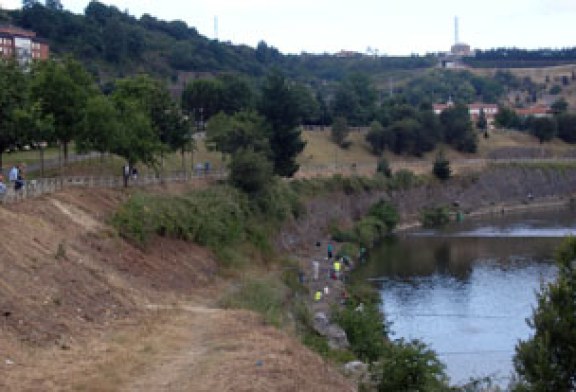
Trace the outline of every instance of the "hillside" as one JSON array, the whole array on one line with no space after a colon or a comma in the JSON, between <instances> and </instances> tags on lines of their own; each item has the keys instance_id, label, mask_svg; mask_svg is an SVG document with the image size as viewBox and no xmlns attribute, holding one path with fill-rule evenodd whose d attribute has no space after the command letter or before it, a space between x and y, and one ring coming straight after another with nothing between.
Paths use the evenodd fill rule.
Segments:
<instances>
[{"instance_id":1,"label":"hillside","mask_svg":"<svg viewBox=\"0 0 576 392\"><path fill-rule=\"evenodd\" d=\"M0 390L5 391L42 390L138 391L142 390L247 391L291 390L350 391L352 386L321 359L283 332L263 323L261 318L249 312L217 309L214 305L229 284L218 275L217 263L209 252L193 244L167 239L157 239L143 249L121 240L107 223L111 213L128 196L122 191L98 190L94 191L73 190L0 208L0 222L4 228L0 259L0 308L2 320L0 338Z\"/></svg>"},{"instance_id":2,"label":"hillside","mask_svg":"<svg viewBox=\"0 0 576 392\"><path fill-rule=\"evenodd\" d=\"M564 98L572 109L576 108L576 64L563 65L531 68L509 68L505 70L521 80L529 79L537 85L539 91L537 96L538 102L549 105L560 98ZM533 102L525 102L528 98L525 92L517 89L511 89L508 93L507 100L510 105L514 105L519 103L523 105L528 105ZM470 70L478 75L492 77L499 71L499 69L489 68L471 68ZM552 94L554 86L557 86L558 92ZM519 96L520 102L517 101Z\"/></svg>"},{"instance_id":3,"label":"hillside","mask_svg":"<svg viewBox=\"0 0 576 392\"><path fill-rule=\"evenodd\" d=\"M194 28L181 21L164 21L146 14L139 19L124 12L113 6L108 6L97 1L90 1L83 16L64 10L50 9L38 3L24 9L0 14L0 22L11 23L23 28L32 30L48 41L55 56L71 55L78 59L104 84L116 78L144 72L170 82L175 82L182 78L206 77L223 72L239 73L256 78L260 77L273 67L279 68L291 79L315 83L321 80L340 80L350 73L363 72L376 75L389 73L401 69L427 68L436 64L436 59L427 56L383 57L361 56L350 58L341 58L331 55L284 55L273 46L266 43L264 36L256 48L219 41L203 36Z\"/></svg>"}]
</instances>

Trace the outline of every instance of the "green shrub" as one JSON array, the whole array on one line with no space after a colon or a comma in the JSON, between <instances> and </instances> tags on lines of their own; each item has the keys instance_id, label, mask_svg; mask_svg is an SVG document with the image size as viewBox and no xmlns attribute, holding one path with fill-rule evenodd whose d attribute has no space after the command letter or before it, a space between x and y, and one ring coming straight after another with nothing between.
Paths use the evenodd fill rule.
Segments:
<instances>
[{"instance_id":1,"label":"green shrub","mask_svg":"<svg viewBox=\"0 0 576 392\"><path fill-rule=\"evenodd\" d=\"M395 228L400 218L398 212L394 206L388 202L384 200L380 200L369 209L368 215L376 218L384 224L386 228L387 234L391 233Z\"/></svg>"},{"instance_id":2,"label":"green shrub","mask_svg":"<svg viewBox=\"0 0 576 392\"><path fill-rule=\"evenodd\" d=\"M337 256L340 257L346 256L353 260L358 253L359 251L359 246L350 240L349 242L346 242L341 245L338 251Z\"/></svg>"},{"instance_id":3,"label":"green shrub","mask_svg":"<svg viewBox=\"0 0 576 392\"><path fill-rule=\"evenodd\" d=\"M443 180L448 180L451 176L451 172L450 163L448 159L446 159L444 154L442 150L440 150L437 155L434 162L432 172L438 179Z\"/></svg>"},{"instance_id":4,"label":"green shrub","mask_svg":"<svg viewBox=\"0 0 576 392\"><path fill-rule=\"evenodd\" d=\"M437 392L450 391L444 365L438 360L436 353L421 342L415 341L407 342L403 340L387 343L383 346L382 355L377 363L371 369L376 382L378 391L412 392L417 391Z\"/></svg>"},{"instance_id":5,"label":"green shrub","mask_svg":"<svg viewBox=\"0 0 576 392\"><path fill-rule=\"evenodd\" d=\"M449 223L450 219L450 211L448 207L443 206L439 207L435 207L425 208L421 211L421 222L423 226L428 228L435 227L440 227L445 225Z\"/></svg>"},{"instance_id":6,"label":"green shrub","mask_svg":"<svg viewBox=\"0 0 576 392\"><path fill-rule=\"evenodd\" d=\"M382 314L377 304L369 303L362 303L360 310L359 305L361 304L351 299L344 308L334 311L334 316L335 322L343 328L348 338L352 352L361 360L371 362L376 361L381 356L384 345L384 340L386 331Z\"/></svg>"},{"instance_id":7,"label":"green shrub","mask_svg":"<svg viewBox=\"0 0 576 392\"><path fill-rule=\"evenodd\" d=\"M356 242L357 238L355 234L352 230L343 230L336 226L335 226L330 229L331 237L334 241L341 243L346 242Z\"/></svg>"},{"instance_id":8,"label":"green shrub","mask_svg":"<svg viewBox=\"0 0 576 392\"><path fill-rule=\"evenodd\" d=\"M267 323L271 324L278 327L282 325L284 318L283 304L287 291L286 287L282 285L278 282L266 280L249 280L241 284L240 287L227 295L221 302L222 306L228 308L239 308L252 310L262 315Z\"/></svg>"},{"instance_id":9,"label":"green shrub","mask_svg":"<svg viewBox=\"0 0 576 392\"><path fill-rule=\"evenodd\" d=\"M385 224L375 217L370 216L366 216L359 221L354 227L354 232L357 242L361 245L367 247L371 247L381 238L385 235L386 231Z\"/></svg>"},{"instance_id":10,"label":"green shrub","mask_svg":"<svg viewBox=\"0 0 576 392\"><path fill-rule=\"evenodd\" d=\"M389 162L386 158L383 157L378 160L376 172L381 174L387 178L391 178L392 177L392 173Z\"/></svg>"},{"instance_id":11,"label":"green shrub","mask_svg":"<svg viewBox=\"0 0 576 392\"><path fill-rule=\"evenodd\" d=\"M269 185L273 177L273 163L268 159L264 153L246 149L248 150L240 150L233 155L230 165L230 173L229 178L232 185L248 193L255 193L260 191Z\"/></svg>"},{"instance_id":12,"label":"green shrub","mask_svg":"<svg viewBox=\"0 0 576 392\"><path fill-rule=\"evenodd\" d=\"M412 188L418 184L418 178L414 173L409 170L405 169L401 169L396 172L392 177L389 182L389 186L391 190L404 190Z\"/></svg>"},{"instance_id":13,"label":"green shrub","mask_svg":"<svg viewBox=\"0 0 576 392\"><path fill-rule=\"evenodd\" d=\"M113 218L113 222L122 236L144 243L151 233L193 241L205 246L216 247L233 243L243 239L245 234L246 214L244 203L245 197L237 191L229 187L215 187L183 196L140 194L135 195L119 209Z\"/></svg>"}]
</instances>

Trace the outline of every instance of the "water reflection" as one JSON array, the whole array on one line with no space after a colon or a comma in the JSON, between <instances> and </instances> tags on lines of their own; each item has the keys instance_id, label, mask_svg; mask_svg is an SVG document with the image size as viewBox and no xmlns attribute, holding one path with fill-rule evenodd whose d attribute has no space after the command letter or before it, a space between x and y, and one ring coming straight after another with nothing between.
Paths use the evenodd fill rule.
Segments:
<instances>
[{"instance_id":1,"label":"water reflection","mask_svg":"<svg viewBox=\"0 0 576 392\"><path fill-rule=\"evenodd\" d=\"M511 359L518 339L525 339L531 333L525 322L535 303L535 292L542 282L553 280L556 272L553 263L553 252L564 236L573 230L575 221L573 214L565 211L549 211L537 214L494 217L489 221L483 220L469 221L438 232L418 231L388 240L372 251L369 262L360 268L357 276L374 281L380 287L384 311L396 337L419 338L431 345L447 365L449 374L454 382L463 382L474 376L495 375L504 379L512 372Z\"/></svg>"}]
</instances>

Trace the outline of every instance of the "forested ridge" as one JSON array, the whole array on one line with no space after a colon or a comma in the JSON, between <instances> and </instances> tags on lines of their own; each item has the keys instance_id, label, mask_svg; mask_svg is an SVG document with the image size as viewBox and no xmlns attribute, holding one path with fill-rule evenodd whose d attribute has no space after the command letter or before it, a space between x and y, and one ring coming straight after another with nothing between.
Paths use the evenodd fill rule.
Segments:
<instances>
[{"instance_id":1,"label":"forested ridge","mask_svg":"<svg viewBox=\"0 0 576 392\"><path fill-rule=\"evenodd\" d=\"M71 54L85 64L94 75L106 79L125 76L139 72L145 72L157 77L175 79L178 71L208 72L235 72L254 77L263 76L272 66L281 70L289 77L296 79L318 79L339 80L351 71L377 73L385 70L427 68L434 65L436 61L432 56L384 57L360 56L349 58L340 58L330 54L318 54L285 55L262 39L255 48L245 45L235 45L229 42L223 42L203 36L194 28L181 21L164 21L147 14L137 18L115 7L92 1L87 6L83 15L73 13L59 7L52 7L30 0L21 10L3 12L2 23L9 23L34 31L49 42L52 52L56 55Z\"/></svg>"}]
</instances>

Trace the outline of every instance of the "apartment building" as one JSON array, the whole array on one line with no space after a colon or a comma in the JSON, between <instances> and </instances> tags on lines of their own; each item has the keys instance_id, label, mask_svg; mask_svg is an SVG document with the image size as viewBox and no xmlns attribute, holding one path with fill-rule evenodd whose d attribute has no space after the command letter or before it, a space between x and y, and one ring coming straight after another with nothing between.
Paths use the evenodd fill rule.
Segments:
<instances>
[{"instance_id":1,"label":"apartment building","mask_svg":"<svg viewBox=\"0 0 576 392\"><path fill-rule=\"evenodd\" d=\"M8 25L0 25L0 56L4 58L15 58L18 63L23 66L27 65L36 60L44 60L49 58L49 44L44 40L37 37L35 32Z\"/></svg>"}]
</instances>

